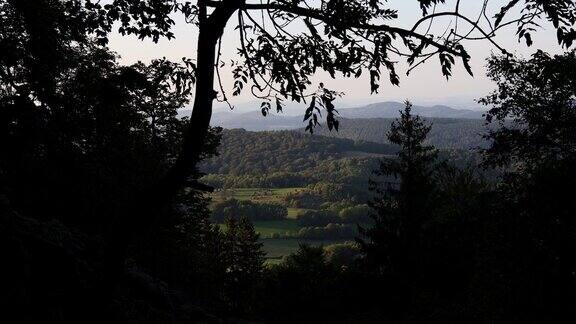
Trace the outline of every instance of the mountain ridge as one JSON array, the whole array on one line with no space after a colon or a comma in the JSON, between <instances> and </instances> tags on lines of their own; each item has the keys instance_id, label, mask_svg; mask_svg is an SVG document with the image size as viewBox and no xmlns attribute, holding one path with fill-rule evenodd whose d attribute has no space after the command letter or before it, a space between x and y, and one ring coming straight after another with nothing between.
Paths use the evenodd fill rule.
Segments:
<instances>
[{"instance_id":1,"label":"mountain ridge","mask_svg":"<svg viewBox=\"0 0 576 324\"><path fill-rule=\"evenodd\" d=\"M259 110L255 110L248 112L232 111L216 112L213 114L212 125L230 129L242 128L251 131L261 131L276 130L297 129L305 126L303 119L303 115L286 115L272 112L263 117ZM400 115L399 111L403 109L404 103L389 101L352 108L344 108L338 109L338 114L341 119L391 118L396 118ZM465 109L456 109L445 105L423 106L414 105L413 110L414 114L427 118L444 118L459 119L482 120L484 112L475 110ZM180 117L188 116L190 112L189 108L179 112Z\"/></svg>"}]
</instances>

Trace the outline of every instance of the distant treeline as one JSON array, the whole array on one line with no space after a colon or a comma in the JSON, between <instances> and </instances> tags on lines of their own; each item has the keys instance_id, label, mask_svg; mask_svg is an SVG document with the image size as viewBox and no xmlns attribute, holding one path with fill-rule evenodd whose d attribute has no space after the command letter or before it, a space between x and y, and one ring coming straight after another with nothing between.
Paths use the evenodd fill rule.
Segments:
<instances>
[{"instance_id":1,"label":"distant treeline","mask_svg":"<svg viewBox=\"0 0 576 324\"><path fill-rule=\"evenodd\" d=\"M241 218L246 218L253 222L256 221L260 221L281 220L287 218L287 211L286 207L279 204L269 203L256 203L249 201L242 201L234 199L229 199L221 202L215 203L212 209L212 218L215 222L222 223L228 218L240 219Z\"/></svg>"},{"instance_id":2,"label":"distant treeline","mask_svg":"<svg viewBox=\"0 0 576 324\"><path fill-rule=\"evenodd\" d=\"M393 145L362 141L357 141L346 139L337 139L300 133L293 131L251 132L240 129L222 131L222 142L218 148L219 156L205 161L202 165L202 169L205 173L239 175L258 172L271 174L277 172L304 172L312 170L326 162L347 157L353 157L362 158L396 154L397 148Z\"/></svg>"},{"instance_id":3,"label":"distant treeline","mask_svg":"<svg viewBox=\"0 0 576 324\"><path fill-rule=\"evenodd\" d=\"M286 174L273 175L279 173L288 173L303 172L304 176L314 174L310 171L330 161L348 158L361 160L395 154L399 148L387 142L386 135L390 129L391 119L374 118L376 119L343 119L339 132L318 128L313 135L296 131L280 131L252 132L241 129L223 130L221 144L218 149L219 155L202 163L202 170L209 174L225 174L240 177L248 173L266 173L269 181L279 181L275 178L286 177ZM487 146L487 142L481 137L486 131L485 121L473 119L428 119L434 125L426 142L442 150L455 150L463 152Z\"/></svg>"},{"instance_id":4,"label":"distant treeline","mask_svg":"<svg viewBox=\"0 0 576 324\"><path fill-rule=\"evenodd\" d=\"M338 201L345 198L354 197L358 198L367 196L367 183L372 171L377 167L380 158L393 157L398 148L394 145L298 133L294 131L251 132L239 129L223 131L219 155L204 162L201 170L207 174L201 181L216 188L275 188L306 187L310 190L292 194L287 202L290 207L305 208L316 208L325 201ZM440 151L440 157L458 166L478 165L479 155L473 150L462 148ZM454 124L466 127L465 123L478 123L474 120L452 120ZM342 134L343 130L333 135ZM444 123L450 126L449 120Z\"/></svg>"},{"instance_id":5,"label":"distant treeline","mask_svg":"<svg viewBox=\"0 0 576 324\"><path fill-rule=\"evenodd\" d=\"M371 208L364 204L344 208L339 211L331 209L313 210L307 211L298 217L298 225L302 227L311 227L326 226L332 223L335 224L363 224L372 222L370 216L373 212Z\"/></svg>"},{"instance_id":6,"label":"distant treeline","mask_svg":"<svg viewBox=\"0 0 576 324\"><path fill-rule=\"evenodd\" d=\"M303 196L288 203L289 207L314 208L325 201L336 201L346 197L366 195L366 184L371 172L378 164L378 158L394 153L397 149L390 145L331 138L287 131L277 132L249 132L242 130L224 130L222 144L219 149L220 155L205 162L202 169L207 174L201 181L216 188L270 188L309 187L308 192L296 194ZM319 195L327 199L317 199ZM322 189L328 185L333 187ZM331 181L326 181L328 176Z\"/></svg>"},{"instance_id":7,"label":"distant treeline","mask_svg":"<svg viewBox=\"0 0 576 324\"><path fill-rule=\"evenodd\" d=\"M439 118L425 118L426 121L432 123L433 127L426 141L427 144L433 145L440 149L468 149L480 147L487 147L488 142L481 137L487 132L484 119L461 119ZM342 118L340 127L338 132L331 132L326 128L318 128L315 132L316 134L330 137L366 141L389 144L386 135L389 132L391 123L395 119L381 118L353 119Z\"/></svg>"},{"instance_id":8,"label":"distant treeline","mask_svg":"<svg viewBox=\"0 0 576 324\"><path fill-rule=\"evenodd\" d=\"M323 227L305 227L300 229L297 237L301 239L320 240L332 240L353 239L358 236L358 231L356 225L344 224L330 223Z\"/></svg>"}]
</instances>

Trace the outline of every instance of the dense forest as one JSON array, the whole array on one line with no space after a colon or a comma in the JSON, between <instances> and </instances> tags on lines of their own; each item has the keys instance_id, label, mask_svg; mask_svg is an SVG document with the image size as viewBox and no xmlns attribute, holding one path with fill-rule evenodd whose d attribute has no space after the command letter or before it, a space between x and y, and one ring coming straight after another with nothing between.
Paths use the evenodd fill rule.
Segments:
<instances>
[{"instance_id":1,"label":"dense forest","mask_svg":"<svg viewBox=\"0 0 576 324\"><path fill-rule=\"evenodd\" d=\"M201 168L204 172L210 173L240 175L247 173L270 172L300 172L313 169L323 162L348 157L375 157L395 154L397 149L394 145L344 139L336 139L291 131L252 132L238 129L234 130L224 130L217 157L204 161Z\"/></svg>"},{"instance_id":2,"label":"dense forest","mask_svg":"<svg viewBox=\"0 0 576 324\"><path fill-rule=\"evenodd\" d=\"M209 175L203 179L218 187L290 187L301 186L321 181L324 174L329 173L340 182L351 182L347 179L362 175L364 184L368 173L360 171L371 169L372 163L379 158L392 155L399 149L387 140L386 136L393 120L389 119L341 119L342 129L337 132L331 132L319 127L313 135L297 131L276 131L254 132L237 129L222 131L222 137L217 156L203 162L200 170ZM484 125L486 121L471 119L426 119L434 125L426 142L442 150L442 155L460 165L478 162L477 152L488 145L488 141L482 137L488 130Z\"/></svg>"},{"instance_id":3,"label":"dense forest","mask_svg":"<svg viewBox=\"0 0 576 324\"><path fill-rule=\"evenodd\" d=\"M276 188L307 187L318 194L309 195L303 192L292 199L301 201L300 205L292 201L297 207L316 207L327 201L335 202L346 197L351 198L363 203L367 201L369 196L367 184L373 170L382 158L394 158L399 146L389 143L378 143L308 134L297 131L279 131L251 132L240 129L228 130L224 129L221 134L222 138L215 157L205 160L201 165L201 169L206 175L202 178L203 182L216 188ZM461 167L476 166L481 161L477 149L456 148L440 150L440 157L447 163ZM386 135L387 124L382 125L375 119L376 123L371 130ZM478 170L488 177L493 177L494 172L490 170ZM457 129L463 129L462 121L456 120ZM482 141L482 135L475 134L476 141ZM326 181L332 185L326 186Z\"/></svg>"},{"instance_id":4,"label":"dense forest","mask_svg":"<svg viewBox=\"0 0 576 324\"><path fill-rule=\"evenodd\" d=\"M419 16L412 30L397 26L398 10L386 1L342 0L199 1L145 0L83 1L78 0L0 0L0 253L1 257L0 296L2 322L15 323L562 323L576 320L576 202L573 189L576 173L576 52L570 49L576 40L576 5L573 1L507 0L494 13L486 0L479 16L488 20L487 33L461 35L456 23L450 33L436 34L431 26L439 15L480 28L479 23L463 14L461 1L414 0ZM344 131L337 114L338 92L311 81L322 70L332 78L368 76L367 84L374 93L386 82L401 84L395 59L406 59L410 71L436 56L442 75L449 78L456 63L473 75L465 41L484 40L503 52L487 59L487 75L496 88L479 100L487 106L485 146L470 157L451 147L434 146L434 124L414 114L407 101L378 143L289 132L250 132L210 127L213 101L229 101L220 79L221 47L230 44L225 32L233 20L238 34L237 61L233 61L233 97L248 89L262 101L261 114L282 110L285 101L304 102L306 131L317 133L321 124L333 132ZM113 30L119 35L151 40L172 39L177 21L197 31L196 58L173 61L163 58L126 65L107 45ZM497 43L500 27L516 23L518 39L531 46L539 23L553 26L562 52L553 56L539 49L527 57L515 57ZM277 241L335 239L331 245L300 244L294 252L269 262L256 223L262 221L291 223ZM178 118L178 110L193 105L190 118ZM290 25L295 21L304 28L299 31ZM456 126L455 133L472 134ZM450 11L436 12L446 4ZM226 186L237 190L230 196Z\"/></svg>"},{"instance_id":5,"label":"dense forest","mask_svg":"<svg viewBox=\"0 0 576 324\"><path fill-rule=\"evenodd\" d=\"M366 180L378 157L394 154L397 149L392 145L342 139L335 139L292 131L250 132L242 130L223 130L221 143L218 149L218 156L204 161L201 166L201 170L208 175L203 178L205 182L218 188L246 187L250 188L269 187L302 187L326 180L324 175L331 174L331 182L355 184L365 187Z\"/></svg>"},{"instance_id":6,"label":"dense forest","mask_svg":"<svg viewBox=\"0 0 576 324\"><path fill-rule=\"evenodd\" d=\"M483 137L487 131L485 120L481 119L460 119L438 118L426 118L427 121L434 125L426 141L427 144L433 145L440 149L467 149L485 148L489 144ZM337 132L331 132L325 128L319 128L315 130L315 134L332 137L380 143L389 143L386 134L389 132L393 119L378 118L360 119L353 119L341 118L341 129Z\"/></svg>"}]
</instances>

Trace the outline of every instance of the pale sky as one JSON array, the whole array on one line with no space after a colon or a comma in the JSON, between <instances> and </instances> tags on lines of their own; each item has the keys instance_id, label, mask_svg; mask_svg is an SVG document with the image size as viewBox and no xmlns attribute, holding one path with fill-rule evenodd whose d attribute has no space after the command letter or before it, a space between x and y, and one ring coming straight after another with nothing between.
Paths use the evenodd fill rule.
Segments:
<instances>
[{"instance_id":1,"label":"pale sky","mask_svg":"<svg viewBox=\"0 0 576 324\"><path fill-rule=\"evenodd\" d=\"M318 82L324 82L328 88L344 92L345 96L340 101L340 106L351 106L374 102L392 100L399 101L409 99L418 104L446 104L464 108L469 108L475 106L473 99L486 95L494 86L485 76L485 60L493 52L499 52L487 40L464 43L472 59L471 64L475 77L469 76L458 61L453 70L453 76L448 82L442 75L437 59L433 59L418 68L408 76L405 75L406 65L401 63L398 66L398 73L402 79L399 88L383 81L378 94L371 95L368 78L353 79L339 78L333 79L322 73L316 77ZM169 41L162 38L157 45L147 40L142 42L135 37L113 34L109 46L120 55L122 63L130 64L140 60L146 62L154 58L166 57L172 60L179 60L183 57L195 58L197 34L196 26L185 24L181 17L175 16L176 24L173 29L176 38ZM557 43L555 33L550 23L544 22L543 29L533 36L534 44L530 49L523 43L518 43L516 36L516 26L514 25L500 31L496 41L512 53L528 56L539 48L551 53L557 53L561 51ZM390 24L402 27L411 27L421 14L416 0L389 0L390 7L399 10L399 18ZM233 58L236 51L238 34L234 29L236 23L231 20L225 33L222 46L223 60ZM482 0L461 0L461 12L476 16L482 3ZM230 98L233 104L241 104L254 100L247 90L243 96ZM491 16L498 11L504 1L500 0L492 0L490 8ZM224 69L222 75L226 87L230 89L232 77L228 70ZM445 11L454 6L455 1L447 0L447 5L437 8L437 12ZM436 20L434 25L443 30L447 27L447 21Z\"/></svg>"}]
</instances>

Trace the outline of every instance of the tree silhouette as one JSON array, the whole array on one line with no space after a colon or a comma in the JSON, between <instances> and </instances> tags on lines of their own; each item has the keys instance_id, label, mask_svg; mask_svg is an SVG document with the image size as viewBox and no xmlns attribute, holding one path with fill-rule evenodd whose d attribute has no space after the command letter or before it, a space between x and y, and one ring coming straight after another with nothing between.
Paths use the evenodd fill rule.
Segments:
<instances>
[{"instance_id":1,"label":"tree silhouette","mask_svg":"<svg viewBox=\"0 0 576 324\"><path fill-rule=\"evenodd\" d=\"M191 288L201 279L210 278L206 288L216 295L206 299L223 299L227 268L249 285L261 269L261 255L252 224L241 223L234 235L245 242L236 246L232 265L227 262L220 231L207 221L207 203L199 192L210 189L198 183L197 163L213 153L218 141L218 131L209 127L213 100L229 101L219 78L224 29L232 23L238 38L238 58L231 63L235 80L232 96L248 89L260 100L264 116L272 109L280 111L287 100L305 103L308 130L312 132L324 112L329 129L339 129L335 101L339 94L323 84L313 85L312 76L324 70L332 77L369 75L371 91L378 91L383 74L396 86L400 80L395 62L405 58L411 70L438 56L443 74L448 77L457 58L471 74L465 42L482 39L505 51L494 39L502 28L516 23L519 36L530 46L536 25L547 18L556 29L560 46L570 47L574 41L575 3L568 0L545 1L541 0L507 1L491 21L485 0L476 20L462 15L460 0L448 12L436 12L444 0L418 0L423 16L407 29L396 25L397 12L385 2L374 0L283 1L201 0L195 2L170 0L114 0L103 3L87 0L0 0L0 213L1 249L6 250L10 300L8 310L32 321L45 320L79 322L94 313L94 322L107 316L111 307L125 319L135 313L143 320L172 322L181 309L173 306L174 294L166 289L166 283ZM563 73L573 71L573 54L553 59L539 53L531 62L507 61L492 64L491 76L515 81L498 83L503 91L486 102L498 106L488 114L502 120L509 116L520 122L520 127L493 132L494 146L488 150L489 161L505 166L517 166L516 181L507 182L500 193L507 198L491 216L513 215L510 219L498 216L493 235L506 245L494 263L517 266L523 280L514 280L514 302L536 305L531 299L554 295L554 289L574 280L573 204L568 181L574 178L573 122L573 80ZM429 128L410 114L409 106L398 124L393 126L390 139L403 147L397 161L382 164L382 175L397 174L402 182L385 186L380 201L370 247L382 261L380 270L410 275L422 259L416 248L424 246L420 228L431 211L428 204L434 184L431 178L432 149L422 144ZM172 38L173 12L181 13L198 31L197 56L174 63L161 59L129 66L118 65L116 56L105 47L113 27L142 39ZM337 286L329 275L340 271L327 264L322 248L302 248L301 253L287 259L288 270L280 268L279 276L313 301L314 296L326 297ZM189 119L176 119L176 109L190 102L193 94L193 112ZM573 298L554 298L546 305L563 311ZM435 22L450 16L453 29L438 33ZM512 241L504 240L507 226L520 229ZM476 184L463 176L453 183ZM521 9L521 16L505 21L515 10ZM559 291L570 297L572 283ZM552 265L533 272L530 265ZM189 258L178 267L171 267L181 258ZM150 312L135 311L142 305ZM443 201L459 196L447 194ZM159 249L146 249L146 242Z\"/></svg>"},{"instance_id":2,"label":"tree silhouette","mask_svg":"<svg viewBox=\"0 0 576 324\"><path fill-rule=\"evenodd\" d=\"M320 70L324 70L334 77L339 73L346 77L358 77L364 73L369 73L372 92L378 91L381 73L387 72L391 83L396 85L400 82L395 66L396 58L405 58L412 68L436 56L440 59L443 74L448 78L456 58L460 58L465 68L472 73L468 63L470 58L463 45L466 41L482 39L490 42L504 53L505 49L494 41L494 37L503 27L516 24L519 36L531 46L533 33L541 20L549 19L557 31L559 44L570 48L576 35L572 27L576 21L575 4L569 0L546 1L537 0L509 1L490 19L488 10L490 1L485 0L477 18L468 17L461 13L461 2L457 1L452 9L445 12L436 12L436 6L445 2L440 0L417 0L423 15L410 29L393 25L399 13L393 8L377 0L361 0L295 1L279 0L264 2L237 0L182 2L173 0L157 1L118 0L105 5L88 1L84 7L72 0L67 2L86 23L85 30L93 32L101 43L105 43L114 21L120 21L120 33L134 34L141 38L151 37L155 42L161 37L173 38L170 28L175 23L168 14L173 11L184 13L186 21L198 27L195 94L192 113L178 158L162 180L155 184L140 200L148 202L146 208L136 208L142 224L153 224L159 209L169 201L193 173L208 133L213 100L228 100L222 85L218 93L213 86L219 74L221 41L224 30L230 22L236 23L240 45L238 49L239 61L233 62L235 82L234 95L249 87L255 96L263 99L262 110L265 115L272 107L280 111L286 99L299 102L311 100L305 113L310 132L319 122L320 109L325 108L329 129L338 128L333 100L339 95L320 84L310 92L310 77ZM448 32L435 33L432 26L440 17L451 18L455 26ZM522 8L522 16L509 18L515 7ZM294 25L300 26L301 33L292 31ZM485 19L487 27L481 26Z\"/></svg>"},{"instance_id":3,"label":"tree silhouette","mask_svg":"<svg viewBox=\"0 0 576 324\"><path fill-rule=\"evenodd\" d=\"M265 253L261 250L263 245L259 240L259 236L255 231L252 222L246 217L241 217L238 221L230 216L226 221L226 240L228 245L229 261L229 266L227 270L227 282L230 295L231 311L237 314L247 314L254 313L254 310L258 308L258 298L260 283L263 277L264 257Z\"/></svg>"},{"instance_id":4,"label":"tree silhouette","mask_svg":"<svg viewBox=\"0 0 576 324\"><path fill-rule=\"evenodd\" d=\"M346 77L358 77L363 73L369 73L372 92L378 91L380 76L383 70L388 72L391 83L397 85L399 81L393 57L404 57L413 68L437 54L440 59L443 75L450 76L455 57L461 58L466 69L472 73L468 64L469 56L462 43L479 33L479 39L487 39L504 52L506 51L492 40L498 30L507 25L517 24L519 36L524 37L529 46L536 21L542 17L548 17L559 31L559 42L565 46L570 47L576 34L570 29L576 20L574 16L575 5L568 1L547 2L527 1L522 5L525 11L521 17L504 22L511 8L519 5L519 1L510 1L496 15L488 30L482 28L479 21L486 16L489 1L485 1L478 19L474 20L461 14L460 1L456 3L454 9L446 12L435 12L436 5L442 1L418 1L424 15L410 28L400 28L391 24L398 15L397 11L378 1L351 1L335 0L315 2L309 1L271 1L263 3L230 0L226 1L200 1L196 4L186 3L181 6L176 5L199 29L197 64L199 68L195 102L188 134L180 157L168 177L167 186L175 185L193 164L199 147L210 120L212 100L219 94L212 89L220 55L221 37L225 27L235 13L240 42L239 54L241 61L234 63L235 95L248 86L256 97L263 99L262 108L264 115L272 107L281 112L284 98L300 102L309 98L310 102L305 114L310 132L318 122L320 108L325 108L329 128L338 128L333 101L337 94L318 84L318 90L308 91L311 84L310 77L320 69L326 71L334 78L338 72ZM441 16L454 17L455 27L450 33L436 35L420 26L433 23L434 19ZM304 29L296 34L290 27L299 23ZM458 21L468 23L465 31L459 31ZM220 100L228 100L225 91L220 87ZM405 51L398 50L398 46L404 46Z\"/></svg>"},{"instance_id":5,"label":"tree silhouette","mask_svg":"<svg viewBox=\"0 0 576 324\"><path fill-rule=\"evenodd\" d=\"M129 235L140 223L127 216L137 202L134 194L160 180L178 154L186 121L176 118L177 109L188 102L193 73L191 64L155 60L149 64L119 65L115 54L95 42L87 31L94 16L88 17L89 9L79 2L49 1L0 1L0 167L2 206L2 241L7 253L7 268L22 275L4 278L3 283L13 281L6 290L12 301L8 308L22 320L75 321L96 309L104 310L112 299L112 288L131 275L142 276L141 270L129 269L125 261L127 255L140 257L141 264L158 265L158 258L151 262L135 251L133 237ZM157 225L156 236L177 232L174 228L192 221L198 225L187 234L200 236L213 234L201 220L208 217L206 208L195 208L194 219L173 219L174 211L169 208L161 212L165 217ZM218 138L212 130L200 157L211 155ZM181 247L170 251L178 255L196 254L198 250ZM158 271L154 275L166 280L166 272ZM179 280L195 271L188 268L185 275L177 276ZM103 311L94 318L110 316L109 312ZM189 206L199 199L189 195ZM183 268L174 267L172 274L179 273ZM23 311L31 308L38 309L35 313ZM25 267L31 267L32 271L20 272ZM196 183L187 183L186 187L196 187ZM95 278L87 273L99 273Z\"/></svg>"},{"instance_id":6,"label":"tree silhouette","mask_svg":"<svg viewBox=\"0 0 576 324\"><path fill-rule=\"evenodd\" d=\"M574 145L575 136L573 127L576 123L574 76L576 57L574 51L562 55L552 56L538 50L529 60L515 58L494 56L489 61L489 76L497 85L497 90L479 102L492 106L487 115L487 122L500 124L498 128L488 133L485 137L494 142L486 152L486 165L495 166L513 165L521 171L527 172L541 168L543 163L566 161L573 159L576 154ZM505 123L511 119L513 123Z\"/></svg>"},{"instance_id":7,"label":"tree silhouette","mask_svg":"<svg viewBox=\"0 0 576 324\"><path fill-rule=\"evenodd\" d=\"M136 235L156 223L163 209L194 173L208 135L213 100L228 100L222 86L219 92L214 89L222 62L220 52L223 32L228 24L235 23L240 45L238 49L239 59L233 62L236 95L246 88L263 100L262 109L265 114L270 109L282 110L284 99L308 103L306 115L310 132L319 122L320 112L324 107L329 128L338 128L334 100L339 94L329 90L322 84L312 85L310 79L317 71L324 70L334 77L338 74L348 77L358 77L365 73L370 75L370 87L374 93L379 89L381 74L388 73L391 84L398 85L399 79L394 62L403 57L414 68L434 57L439 57L443 74L448 77L456 58L461 59L465 68L472 73L468 63L470 58L464 47L465 42L478 39L486 40L501 50L506 51L493 38L503 27L516 24L519 34L529 46L538 21L549 18L557 32L560 45L570 47L576 35L572 28L576 20L574 13L575 3L566 0L548 1L535 0L509 1L489 20L489 1L485 0L477 18L468 17L462 13L460 0L447 12L436 12L436 7L445 2L438 0L417 0L423 15L409 29L394 25L398 12L386 3L375 0L286 1L280 0L261 2L240 0L160 1L136 0L116 0L106 4L90 1L69 0L61 1L6 1L1 2L4 8L2 20L16 27L6 29L8 37L4 43L11 46L6 62L17 70L3 70L2 76L9 91L32 92L47 107L52 102L41 96L54 90L56 78L53 73L68 55L67 41L79 41L92 37L100 44L105 44L115 22L119 22L119 32L157 41L162 37L173 38L171 28L175 23L169 14L175 11L183 14L187 22L197 27L198 34L196 59L184 62L195 74L189 85L175 89L185 92L194 83L193 111L181 141L181 147L169 170L157 181L136 193L131 209L126 212L126 223L120 226L116 245L122 246L128 231ZM30 58L32 83L39 86L33 89L23 86L17 78L28 75L19 69L26 61L22 58ZM448 33L438 32L433 27L441 18L451 18L454 26ZM523 8L523 14L518 17L510 17L514 7ZM137 220L140 226L134 227L125 225ZM173 80L181 83L181 78L177 77Z\"/></svg>"},{"instance_id":8,"label":"tree silhouette","mask_svg":"<svg viewBox=\"0 0 576 324\"><path fill-rule=\"evenodd\" d=\"M411 114L411 104L406 101L406 106L397 121L393 123L387 137L391 142L400 146L396 159L381 160L379 168L375 172L375 176L379 179L371 180L371 190L375 195L370 205L377 213L373 215L374 226L362 231L367 238L368 242L362 242L370 262L374 262L379 271L387 273L400 273L414 270L408 269L407 258L415 257L415 250L409 247L418 246L420 231L418 227L422 226L430 212L430 199L434 190L433 179L433 164L436 158L436 152L434 148L423 144L431 128L419 117Z\"/></svg>"},{"instance_id":9,"label":"tree silhouette","mask_svg":"<svg viewBox=\"0 0 576 324\"><path fill-rule=\"evenodd\" d=\"M481 101L492 106L486 119L503 125L486 136L492 140L492 145L485 152L485 165L502 167L506 172L504 183L499 187L498 194L504 201L499 213L503 228L514 228L515 235L508 235L506 243L509 255L501 255L500 264L513 263L514 272L504 267L503 273L514 279L509 292L517 303L535 305L524 315L526 320L565 318L574 316L573 308L569 305L574 299L574 273L576 266L574 254L576 223L576 206L572 198L573 180L576 176L576 136L575 78L576 58L574 51L554 56L538 51L529 59L494 57L489 61L489 75L498 85L497 89ZM521 314L522 305L514 305L516 313Z\"/></svg>"}]
</instances>

